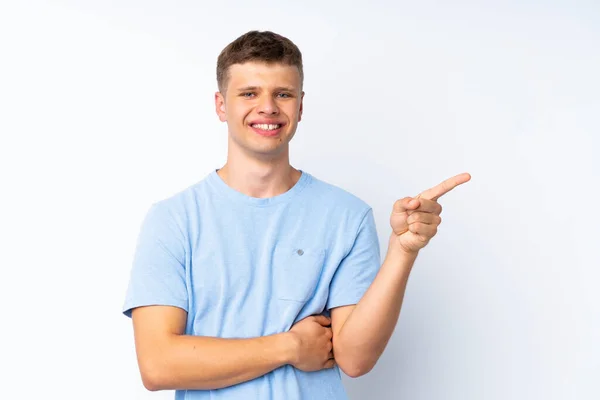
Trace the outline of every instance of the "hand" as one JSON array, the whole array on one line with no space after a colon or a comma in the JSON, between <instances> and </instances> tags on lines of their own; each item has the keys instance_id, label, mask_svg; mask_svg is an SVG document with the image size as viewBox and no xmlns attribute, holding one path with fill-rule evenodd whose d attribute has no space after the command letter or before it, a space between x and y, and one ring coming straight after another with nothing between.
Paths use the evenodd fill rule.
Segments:
<instances>
[{"instance_id":1,"label":"hand","mask_svg":"<svg viewBox=\"0 0 600 400\"><path fill-rule=\"evenodd\" d=\"M293 325L289 332L290 334L294 335L296 343L296 356L294 362L291 363L294 367L307 372L320 370L326 368L331 368L335 365L335 361L333 357L332 330L330 326L331 320L323 315L316 315L307 317Z\"/></svg>"},{"instance_id":2,"label":"hand","mask_svg":"<svg viewBox=\"0 0 600 400\"><path fill-rule=\"evenodd\" d=\"M390 222L393 232L389 243L394 246L399 246L401 250L409 254L415 254L422 248L426 246L433 236L437 233L437 229L442 220L440 216L442 209L441 205L436 202L442 196L459 185L468 182L471 178L470 174L463 173L446 180L440 184L421 193L414 198L408 197L399 200L394 204Z\"/></svg>"}]
</instances>

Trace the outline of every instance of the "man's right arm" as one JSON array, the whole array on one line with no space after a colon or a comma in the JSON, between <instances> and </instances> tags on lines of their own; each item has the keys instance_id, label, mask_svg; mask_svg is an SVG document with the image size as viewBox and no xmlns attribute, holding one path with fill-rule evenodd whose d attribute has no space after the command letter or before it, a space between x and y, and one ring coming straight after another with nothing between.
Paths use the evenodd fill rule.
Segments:
<instances>
[{"instance_id":1,"label":"man's right arm","mask_svg":"<svg viewBox=\"0 0 600 400\"><path fill-rule=\"evenodd\" d=\"M254 379L286 364L290 364L304 370L316 370L333 367L331 348L331 328L326 327L330 322L325 316L313 316L301 321L288 332L268 336L245 339L227 339L211 337L184 335L187 313L178 307L162 306L148 306L133 309L132 315L137 356L142 379L145 387L150 391L173 389L218 389Z\"/></svg>"}]
</instances>

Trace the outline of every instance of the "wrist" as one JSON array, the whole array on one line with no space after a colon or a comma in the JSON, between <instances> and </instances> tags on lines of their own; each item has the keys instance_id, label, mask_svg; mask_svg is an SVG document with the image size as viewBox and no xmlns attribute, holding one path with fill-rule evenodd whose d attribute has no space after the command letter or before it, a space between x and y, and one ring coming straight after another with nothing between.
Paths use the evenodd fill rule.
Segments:
<instances>
[{"instance_id":1,"label":"wrist","mask_svg":"<svg viewBox=\"0 0 600 400\"><path fill-rule=\"evenodd\" d=\"M390 260L396 260L397 263L404 265L408 265L412 266L418 255L419 251L408 251L400 244L398 239L396 235L392 233L390 237L386 259Z\"/></svg>"},{"instance_id":2,"label":"wrist","mask_svg":"<svg viewBox=\"0 0 600 400\"><path fill-rule=\"evenodd\" d=\"M406 249L401 245L397 235L396 236L393 232L390 236L388 246L388 253L397 254L406 257L412 257L416 258L419 251L410 251Z\"/></svg>"},{"instance_id":3,"label":"wrist","mask_svg":"<svg viewBox=\"0 0 600 400\"><path fill-rule=\"evenodd\" d=\"M280 350L282 355L282 359L281 361L285 364L295 365L297 361L298 357L298 349L300 346L298 335L292 331L290 331L279 334L281 346Z\"/></svg>"}]
</instances>

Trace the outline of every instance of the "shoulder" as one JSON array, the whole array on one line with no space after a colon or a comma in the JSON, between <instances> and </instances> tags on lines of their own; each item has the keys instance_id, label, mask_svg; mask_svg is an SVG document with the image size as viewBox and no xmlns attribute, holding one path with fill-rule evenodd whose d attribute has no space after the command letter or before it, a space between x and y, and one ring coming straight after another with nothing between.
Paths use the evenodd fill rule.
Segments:
<instances>
[{"instance_id":1,"label":"shoulder","mask_svg":"<svg viewBox=\"0 0 600 400\"><path fill-rule=\"evenodd\" d=\"M203 198L206 184L206 178L192 184L169 195L163 196L158 199L151 202L146 216L163 224L168 224L177 227L180 231L185 232L190 220L197 217L199 199Z\"/></svg>"},{"instance_id":2,"label":"shoulder","mask_svg":"<svg viewBox=\"0 0 600 400\"><path fill-rule=\"evenodd\" d=\"M311 175L311 196L315 201L328 208L344 214L356 216L358 218L362 219L367 212L371 210L371 206L364 200L357 195L337 185Z\"/></svg>"}]
</instances>

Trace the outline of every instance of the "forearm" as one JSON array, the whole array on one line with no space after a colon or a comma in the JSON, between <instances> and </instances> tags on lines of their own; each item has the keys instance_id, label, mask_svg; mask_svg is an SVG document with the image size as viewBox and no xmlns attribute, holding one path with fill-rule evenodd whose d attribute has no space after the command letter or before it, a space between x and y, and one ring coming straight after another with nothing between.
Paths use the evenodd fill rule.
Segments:
<instances>
[{"instance_id":1,"label":"forearm","mask_svg":"<svg viewBox=\"0 0 600 400\"><path fill-rule=\"evenodd\" d=\"M393 332L399 317L410 272L418 254L408 254L400 250L390 242L387 255L376 277L361 300L357 304L344 323L334 341L335 356L338 363L352 366L353 376L360 376L371 370L383 352Z\"/></svg>"},{"instance_id":2,"label":"forearm","mask_svg":"<svg viewBox=\"0 0 600 400\"><path fill-rule=\"evenodd\" d=\"M229 339L184 335L173 335L161 342L161 348L156 349L153 362L140 363L145 386L150 390L183 389L215 389L229 386L257 378L279 367L292 362L294 354L293 345L293 339L286 333L247 339Z\"/></svg>"}]
</instances>

